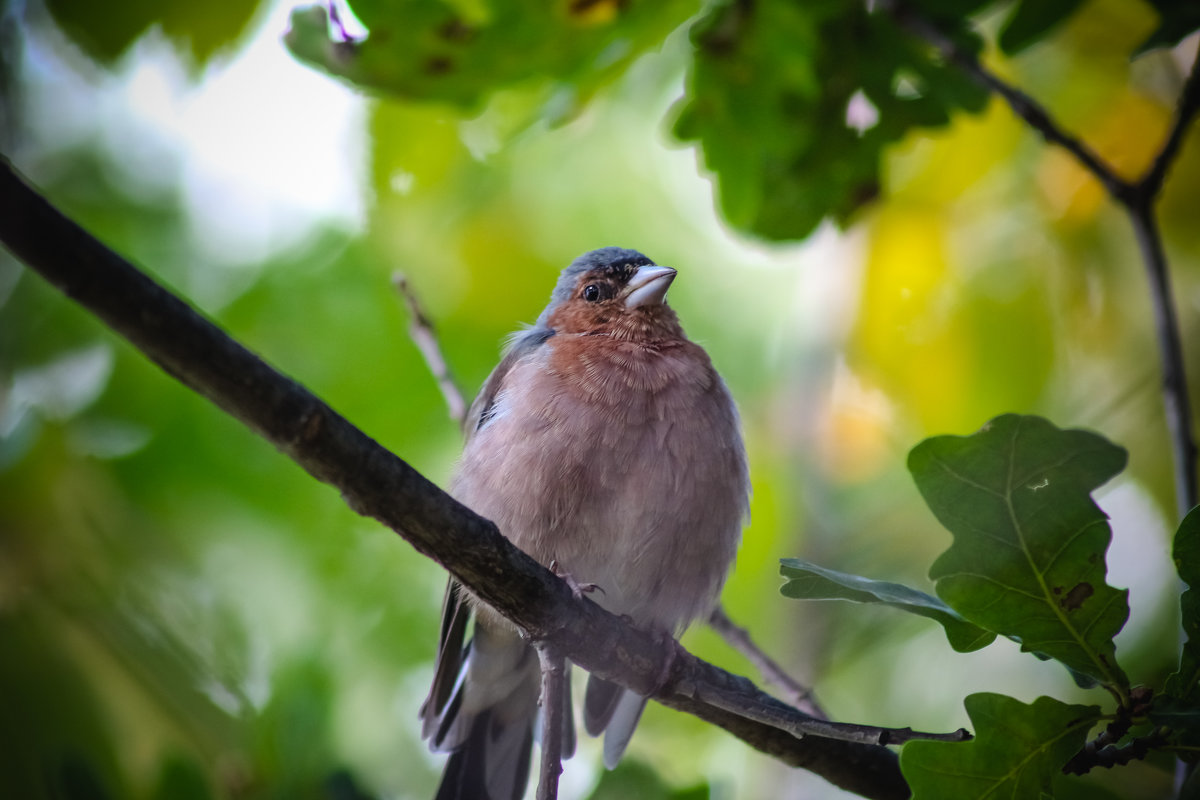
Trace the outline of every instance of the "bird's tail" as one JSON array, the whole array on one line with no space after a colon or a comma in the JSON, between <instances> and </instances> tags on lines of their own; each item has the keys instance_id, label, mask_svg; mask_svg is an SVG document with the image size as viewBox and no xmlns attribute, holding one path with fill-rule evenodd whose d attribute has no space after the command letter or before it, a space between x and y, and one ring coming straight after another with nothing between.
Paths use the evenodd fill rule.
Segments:
<instances>
[{"instance_id":1,"label":"bird's tail","mask_svg":"<svg viewBox=\"0 0 1200 800\"><path fill-rule=\"evenodd\" d=\"M435 751L451 753L435 800L520 800L528 782L533 742L541 719L538 711L539 673L535 651L510 629L476 623L472 640L465 641L471 611L454 582L448 588L433 687L421 710L423 736ZM570 757L575 745L568 678L564 683L563 757Z\"/></svg>"},{"instance_id":2,"label":"bird's tail","mask_svg":"<svg viewBox=\"0 0 1200 800\"><path fill-rule=\"evenodd\" d=\"M609 769L613 769L620 760L635 730L648 699L612 682L593 676L589 677L585 693L584 710L585 728L589 735L597 736L604 732L604 764Z\"/></svg>"}]
</instances>

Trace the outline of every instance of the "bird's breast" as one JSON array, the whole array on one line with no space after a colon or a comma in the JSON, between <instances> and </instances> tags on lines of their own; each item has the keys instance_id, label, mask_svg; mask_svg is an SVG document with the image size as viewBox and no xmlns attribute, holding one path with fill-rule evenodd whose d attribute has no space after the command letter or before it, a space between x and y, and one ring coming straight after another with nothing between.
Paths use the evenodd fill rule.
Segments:
<instances>
[{"instance_id":1,"label":"bird's breast","mask_svg":"<svg viewBox=\"0 0 1200 800\"><path fill-rule=\"evenodd\" d=\"M703 612L718 590L735 552L747 499L747 473L738 422L731 398L701 348L685 340L653 347L597 337L555 337L536 353L514 365L497 395L492 416L466 448L452 488L457 498L494 521L512 541L543 563L556 560L578 580L597 583L603 590L595 599L615 612L671 628Z\"/></svg>"}]
</instances>

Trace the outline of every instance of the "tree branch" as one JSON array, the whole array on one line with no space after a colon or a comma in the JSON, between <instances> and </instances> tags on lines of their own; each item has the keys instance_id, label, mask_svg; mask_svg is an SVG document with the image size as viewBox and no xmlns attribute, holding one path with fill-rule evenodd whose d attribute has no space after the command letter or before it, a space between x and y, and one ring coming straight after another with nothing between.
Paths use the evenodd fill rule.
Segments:
<instances>
[{"instance_id":1,"label":"tree branch","mask_svg":"<svg viewBox=\"0 0 1200 800\"><path fill-rule=\"evenodd\" d=\"M160 367L247 425L319 480L337 488L350 508L395 530L418 551L443 565L454 577L512 621L534 642L549 642L566 657L595 674L719 726L759 750L790 765L809 769L837 786L870 798L905 798L909 793L892 751L863 741L894 742L898 739L882 729L847 727L812 719L757 690L748 680L736 677L690 655L675 643L634 628L588 600L577 600L563 582L504 538L492 523L470 511L350 423L299 384L277 372L190 307L63 216L19 177L6 159L0 158L0 239L13 254L140 349ZM812 735L796 736L746 716L746 706L758 706L799 734L816 733L854 738L854 743Z\"/></svg>"},{"instance_id":2,"label":"tree branch","mask_svg":"<svg viewBox=\"0 0 1200 800\"><path fill-rule=\"evenodd\" d=\"M1181 520L1197 502L1197 448L1194 434L1183 350L1167 262L1153 209L1153 198L1147 196L1127 208L1147 274L1154 313L1155 329L1161 363L1163 396L1166 421L1172 443L1177 513Z\"/></svg>"},{"instance_id":3,"label":"tree branch","mask_svg":"<svg viewBox=\"0 0 1200 800\"><path fill-rule=\"evenodd\" d=\"M1136 182L1123 179L1084 142L1066 132L1036 100L1002 80L903 0L882 0L882 4L902 27L932 45L947 61L954 64L982 85L1002 97L1016 115L1041 134L1046 141L1064 148L1105 187L1106 191L1129 215L1147 274L1154 313L1162 375L1165 416L1173 452L1177 512L1180 519L1198 503L1197 474L1197 452L1181 338L1162 241L1154 215L1154 203L1182 142L1187 128L1200 107L1200 56L1195 60L1178 102L1174 123L1159 152L1146 174Z\"/></svg>"},{"instance_id":4,"label":"tree branch","mask_svg":"<svg viewBox=\"0 0 1200 800\"><path fill-rule=\"evenodd\" d=\"M1200 54L1198 52L1179 98L1172 126L1157 156L1132 193L1122 199L1130 218L1147 273L1155 315L1155 328L1162 365L1163 390L1167 424L1172 438L1177 509L1180 520L1200 501L1197 484L1197 451L1181 337L1174 304L1169 271L1154 211L1154 206L1166 176L1177 155L1186 131L1200 106Z\"/></svg>"}]
</instances>

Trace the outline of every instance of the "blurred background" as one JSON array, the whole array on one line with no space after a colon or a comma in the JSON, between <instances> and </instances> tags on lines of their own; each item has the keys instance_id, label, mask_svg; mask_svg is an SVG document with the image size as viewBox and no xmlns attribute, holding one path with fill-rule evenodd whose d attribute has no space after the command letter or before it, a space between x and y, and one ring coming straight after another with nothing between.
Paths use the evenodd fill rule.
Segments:
<instances>
[{"instance_id":1,"label":"blurred background","mask_svg":"<svg viewBox=\"0 0 1200 800\"><path fill-rule=\"evenodd\" d=\"M472 108L370 96L296 61L282 43L293 0L99 4L69 0L0 2L0 150L59 207L429 477L445 485L461 440L407 330L408 314L390 279L402 270L436 323L449 364L469 396L496 362L505 335L538 316L560 269L580 252L610 244L636 248L681 272L669 295L690 336L705 345L739 403L752 465L753 513L724 600L731 616L806 683L836 719L938 731L968 724L960 700L971 691L999 691L1029 702L1043 692L1097 703L1058 667L1021 654L1006 640L967 656L953 653L938 626L884 609L784 600L777 560L797 556L837 569L932 590L925 571L951 539L924 507L905 469L906 451L927 435L971 432L1000 412L1040 413L1063 427L1091 427L1130 450L1130 468L1097 496L1114 523L1109 583L1131 589L1132 615L1117 650L1134 683L1156 681L1176 665L1177 581L1168 555L1175 511L1153 323L1140 260L1128 225L1098 184L994 101L982 113L910 135L885 151L882 196L838 228L826 222L804 241L772 245L740 235L722 220L697 153L670 135L691 48L682 28L565 114L545 113L562 99L535 79ZM419 740L416 712L428 684L445 574L390 532L352 513L332 491L165 374L2 251L0 258L0 796L18 798L424 798L432 795L442 763ZM1127 0L1090 0L1050 37L1013 60L989 51L989 65L1042 101L1126 175L1137 175L1155 155L1198 39L1129 60L1156 23L1151 7ZM694 719L651 705L620 770L605 775L592 741L565 768L563 797L828 798L844 796L814 776L787 769ZM1192 377L1200 374L1200 135L1193 127L1159 206ZM1130 798L1167 796L1170 773L1147 765L1104 776ZM700 626L683 641L702 657L757 679L749 664Z\"/></svg>"}]
</instances>

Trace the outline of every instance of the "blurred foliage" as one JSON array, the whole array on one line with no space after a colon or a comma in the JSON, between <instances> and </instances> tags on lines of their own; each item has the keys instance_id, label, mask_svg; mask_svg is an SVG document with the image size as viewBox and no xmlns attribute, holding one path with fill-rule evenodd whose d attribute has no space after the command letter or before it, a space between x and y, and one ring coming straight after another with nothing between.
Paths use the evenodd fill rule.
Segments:
<instances>
[{"instance_id":1,"label":"blurred foliage","mask_svg":"<svg viewBox=\"0 0 1200 800\"><path fill-rule=\"evenodd\" d=\"M644 764L630 759L624 761L613 770L603 775L588 800L624 800L628 798L636 797L640 800L709 800L711 793L707 785L701 784L680 789L671 787L663 781L656 770Z\"/></svg>"},{"instance_id":2,"label":"blurred foliage","mask_svg":"<svg viewBox=\"0 0 1200 800\"><path fill-rule=\"evenodd\" d=\"M696 56L674 126L674 134L683 141L698 141L706 167L715 174L723 217L734 226L770 239L803 238L828 215L845 225L853 212L880 193L879 165L883 149L903 138L911 128L945 126L956 109L983 110L987 93L956 69L938 63L924 48L903 33L890 15L869 12L864 3L850 1L806 5L734 2L717 5L691 29ZM952 33L974 51L981 45L958 18ZM971 4L962 4L962 14L969 13Z\"/></svg>"},{"instance_id":3,"label":"blurred foliage","mask_svg":"<svg viewBox=\"0 0 1200 800\"><path fill-rule=\"evenodd\" d=\"M249 4L30 2L0 4L8 155L59 205L114 248L199 302L224 327L428 475L444 482L460 444L389 285L390 271L402 268L436 319L448 359L470 392L494 364L504 335L537 316L563 263L595 245L630 245L682 270L670 296L691 336L705 345L739 401L753 465L753 518L724 598L731 615L807 681L839 719L943 730L967 724L959 699L982 691L1081 698L1063 669L1027 658L1008 640L950 659L942 632L908 615L867 612L851 603L799 604L779 600L779 558L788 556L923 587L927 566L947 547L904 469L904 452L926 435L967 432L1004 411L1031 413L1100 431L1129 450L1129 467L1098 502L1113 516L1109 583L1131 587L1130 620L1117 639L1123 669L1155 685L1178 668L1176 580L1168 556L1173 504L1149 309L1130 234L1095 181L893 25L858 2L742 3L555 2L532 10L502 2L350 3L367 36L344 38L322 8L295 11L288 45L365 89L361 151L320 150L288 167L295 175L333 158L359 179L366 210L350 224L343 209L259 253L212 255L227 237L211 220L252 229L265 215L242 218L245 184L200 182L186 153L154 158L160 133L142 95L181 61L196 84L150 97L159 118L238 70L254 42L281 46L288 9ZM176 384L49 288L0 253L0 687L0 795L19 797L428 797L440 766L419 741L414 716L427 682L444 575L236 424ZM1038 98L1125 175L1144 169L1167 127L1193 45L1172 46L1196 27L1192 2L921 3L915 5L978 52L988 66ZM563 796L652 791L662 796L835 797L834 789L745 749L708 725L651 705L620 771L600 776L591 740L566 768ZM1200 137L1190 131L1158 205L1187 342L1195 341L1200 262ZM1154 798L1170 793L1170 764L1150 761L1088 781L1055 782L1055 796ZM273 98L255 95L221 107L211 131L235 141L239 123ZM745 674L753 669L702 628L685 641L698 655ZM761 242L816 229L805 246ZM311 133L299 124L276 135L295 140ZM1190 375L1200 374L1200 353L1188 346ZM281 83L309 71L291 62Z\"/></svg>"},{"instance_id":4,"label":"blurred foliage","mask_svg":"<svg viewBox=\"0 0 1200 800\"><path fill-rule=\"evenodd\" d=\"M260 6L260 0L217 0L200 4L184 0L137 0L114 3L96 3L89 0L46 0L46 5L58 26L91 57L105 64L112 64L152 27L157 27L200 67L221 50L233 48L246 35L251 20Z\"/></svg>"},{"instance_id":5,"label":"blurred foliage","mask_svg":"<svg viewBox=\"0 0 1200 800\"><path fill-rule=\"evenodd\" d=\"M1139 53L1157 47L1174 46L1200 27L1200 6L1188 0L1147 0L1159 15L1159 25L1139 49Z\"/></svg>"},{"instance_id":6,"label":"blurred foliage","mask_svg":"<svg viewBox=\"0 0 1200 800\"><path fill-rule=\"evenodd\" d=\"M354 0L349 7L370 32L363 40L332 27L328 6L318 5L294 11L286 42L297 58L363 87L408 98L443 101L468 108L477 107L495 90L522 84L548 84L552 113L561 116L572 112L601 86L623 73L634 59L654 47L699 9L697 0L661 2L609 0L556 0L550 3L529 3L518 0L496 0L486 3L448 3L413 0L398 3L375 0Z\"/></svg>"}]
</instances>

